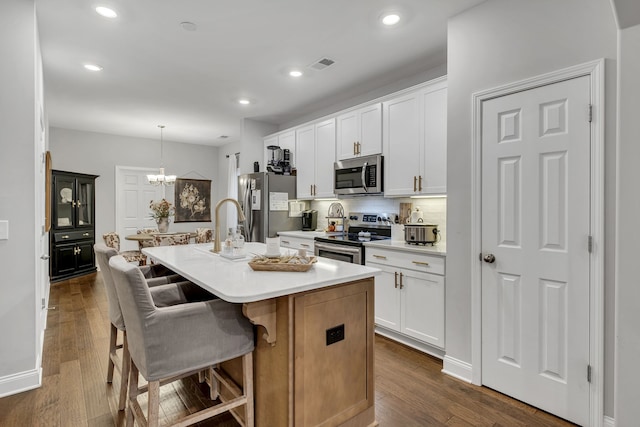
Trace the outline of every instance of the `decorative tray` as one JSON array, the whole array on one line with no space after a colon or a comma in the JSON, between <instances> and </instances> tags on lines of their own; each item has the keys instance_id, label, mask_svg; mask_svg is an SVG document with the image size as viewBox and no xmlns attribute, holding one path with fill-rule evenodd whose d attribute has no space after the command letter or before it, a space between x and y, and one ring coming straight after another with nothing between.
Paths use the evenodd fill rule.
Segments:
<instances>
[{"instance_id":1,"label":"decorative tray","mask_svg":"<svg viewBox=\"0 0 640 427\"><path fill-rule=\"evenodd\" d=\"M309 270L317 260L317 257L313 256L305 258L300 257L296 255L297 256L283 256L275 258L269 258L262 256L256 256L248 263L251 268L256 271L274 271L297 272L305 272Z\"/></svg>"}]
</instances>

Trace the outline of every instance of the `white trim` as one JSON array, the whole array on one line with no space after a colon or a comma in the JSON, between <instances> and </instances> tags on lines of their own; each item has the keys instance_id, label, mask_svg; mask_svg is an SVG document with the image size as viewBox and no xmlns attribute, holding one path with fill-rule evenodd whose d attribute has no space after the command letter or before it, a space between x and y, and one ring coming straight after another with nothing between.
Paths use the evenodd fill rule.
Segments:
<instances>
[{"instance_id":1,"label":"white trim","mask_svg":"<svg viewBox=\"0 0 640 427\"><path fill-rule=\"evenodd\" d=\"M445 354L443 350L412 338L403 334L375 325L375 333L400 343L406 346L430 355L439 359L443 359Z\"/></svg>"},{"instance_id":2,"label":"white trim","mask_svg":"<svg viewBox=\"0 0 640 427\"><path fill-rule=\"evenodd\" d=\"M597 60L475 93L472 96L472 172L471 176L472 204L471 251L470 255L471 267L471 302L472 346L471 350L472 384L482 385L481 360L482 349L481 280L481 262L478 255L482 252L481 227L481 177L482 103L491 99L582 76L589 76L593 108L591 158L591 230L594 241L594 248L591 255L590 272L592 283L590 294L590 358L592 369L592 381L590 385L590 426L602 425L604 418L604 383L603 379L604 363L604 176L604 59Z\"/></svg>"},{"instance_id":3,"label":"white trim","mask_svg":"<svg viewBox=\"0 0 640 427\"><path fill-rule=\"evenodd\" d=\"M441 372L448 375L469 383L472 383L472 365L468 363L454 358L449 356L445 355L443 362L443 368Z\"/></svg>"},{"instance_id":4,"label":"white trim","mask_svg":"<svg viewBox=\"0 0 640 427\"><path fill-rule=\"evenodd\" d=\"M0 378L0 398L11 395L16 394L40 387L42 382L42 369L40 368L14 374Z\"/></svg>"},{"instance_id":5,"label":"white trim","mask_svg":"<svg viewBox=\"0 0 640 427\"><path fill-rule=\"evenodd\" d=\"M603 427L615 427L615 419L611 417L605 416L604 415L603 423Z\"/></svg>"}]
</instances>

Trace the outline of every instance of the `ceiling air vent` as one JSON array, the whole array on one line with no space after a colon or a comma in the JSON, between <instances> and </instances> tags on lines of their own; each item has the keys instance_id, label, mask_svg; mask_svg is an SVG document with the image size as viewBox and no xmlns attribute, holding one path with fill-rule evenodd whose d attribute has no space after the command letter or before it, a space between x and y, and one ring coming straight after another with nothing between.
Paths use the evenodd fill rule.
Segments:
<instances>
[{"instance_id":1,"label":"ceiling air vent","mask_svg":"<svg viewBox=\"0 0 640 427\"><path fill-rule=\"evenodd\" d=\"M309 67L316 70L322 70L334 64L336 62L328 58L323 58L319 60L310 65Z\"/></svg>"}]
</instances>

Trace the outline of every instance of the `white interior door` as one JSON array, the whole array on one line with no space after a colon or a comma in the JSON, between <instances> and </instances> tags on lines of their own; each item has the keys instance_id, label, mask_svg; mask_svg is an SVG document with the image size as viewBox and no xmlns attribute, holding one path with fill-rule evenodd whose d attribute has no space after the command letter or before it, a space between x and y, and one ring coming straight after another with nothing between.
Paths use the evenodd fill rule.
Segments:
<instances>
[{"instance_id":1,"label":"white interior door","mask_svg":"<svg viewBox=\"0 0 640 427\"><path fill-rule=\"evenodd\" d=\"M590 256L588 248L590 229L590 124L587 112L590 101L590 79L585 76L485 101L482 105L482 244L484 260L482 270L482 384L581 425L589 424L589 387L587 376L589 361L589 320Z\"/></svg>"},{"instance_id":2,"label":"white interior door","mask_svg":"<svg viewBox=\"0 0 640 427\"><path fill-rule=\"evenodd\" d=\"M133 250L138 249L138 242L125 240L125 235L136 234L138 229L156 227L156 223L150 216L149 204L151 200L158 200L164 197L162 186L154 186L149 184L146 178L146 174L158 174L158 169L118 167L116 169L116 232L120 235L121 245L121 250Z\"/></svg>"}]
</instances>

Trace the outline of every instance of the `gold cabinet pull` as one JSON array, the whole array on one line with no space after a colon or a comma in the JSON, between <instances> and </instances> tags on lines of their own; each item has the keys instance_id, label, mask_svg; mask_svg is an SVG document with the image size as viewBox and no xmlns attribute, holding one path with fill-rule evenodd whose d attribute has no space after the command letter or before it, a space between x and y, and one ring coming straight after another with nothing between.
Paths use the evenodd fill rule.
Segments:
<instances>
[{"instance_id":1,"label":"gold cabinet pull","mask_svg":"<svg viewBox=\"0 0 640 427\"><path fill-rule=\"evenodd\" d=\"M353 154L355 155L357 154L357 150L356 145L357 144L354 140L353 145Z\"/></svg>"},{"instance_id":2,"label":"gold cabinet pull","mask_svg":"<svg viewBox=\"0 0 640 427\"><path fill-rule=\"evenodd\" d=\"M290 244L290 242L289 241L281 240L281 243L286 244Z\"/></svg>"},{"instance_id":3,"label":"gold cabinet pull","mask_svg":"<svg viewBox=\"0 0 640 427\"><path fill-rule=\"evenodd\" d=\"M403 273L401 272L399 273L400 281L399 285L400 289L403 289Z\"/></svg>"},{"instance_id":4,"label":"gold cabinet pull","mask_svg":"<svg viewBox=\"0 0 640 427\"><path fill-rule=\"evenodd\" d=\"M357 151L356 154L361 154L361 146L360 142L356 142Z\"/></svg>"},{"instance_id":5,"label":"gold cabinet pull","mask_svg":"<svg viewBox=\"0 0 640 427\"><path fill-rule=\"evenodd\" d=\"M422 189L422 177L420 174L419 178L419 182L418 191L420 191L421 193Z\"/></svg>"},{"instance_id":6,"label":"gold cabinet pull","mask_svg":"<svg viewBox=\"0 0 640 427\"><path fill-rule=\"evenodd\" d=\"M374 254L372 256L375 258L382 259L386 260L387 258L386 256Z\"/></svg>"},{"instance_id":7,"label":"gold cabinet pull","mask_svg":"<svg viewBox=\"0 0 640 427\"><path fill-rule=\"evenodd\" d=\"M302 247L308 248L311 246L308 244L300 243L301 248Z\"/></svg>"},{"instance_id":8,"label":"gold cabinet pull","mask_svg":"<svg viewBox=\"0 0 640 427\"><path fill-rule=\"evenodd\" d=\"M418 261L413 261L411 262L417 265L429 266L429 263L428 262Z\"/></svg>"},{"instance_id":9,"label":"gold cabinet pull","mask_svg":"<svg viewBox=\"0 0 640 427\"><path fill-rule=\"evenodd\" d=\"M394 272L394 288L398 288L398 272Z\"/></svg>"},{"instance_id":10,"label":"gold cabinet pull","mask_svg":"<svg viewBox=\"0 0 640 427\"><path fill-rule=\"evenodd\" d=\"M83 233L83 236L86 237L90 236L90 233Z\"/></svg>"},{"instance_id":11,"label":"gold cabinet pull","mask_svg":"<svg viewBox=\"0 0 640 427\"><path fill-rule=\"evenodd\" d=\"M413 191L416 192L417 190L416 191L417 185L417 178L415 175L413 178Z\"/></svg>"},{"instance_id":12,"label":"gold cabinet pull","mask_svg":"<svg viewBox=\"0 0 640 427\"><path fill-rule=\"evenodd\" d=\"M60 237L63 239L67 239L71 236L67 235L64 235Z\"/></svg>"}]
</instances>

